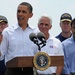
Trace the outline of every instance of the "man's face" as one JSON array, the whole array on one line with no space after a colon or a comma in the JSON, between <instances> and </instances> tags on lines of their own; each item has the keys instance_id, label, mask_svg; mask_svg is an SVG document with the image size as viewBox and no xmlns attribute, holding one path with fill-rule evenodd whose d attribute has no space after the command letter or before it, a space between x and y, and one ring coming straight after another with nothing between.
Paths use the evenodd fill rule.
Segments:
<instances>
[{"instance_id":1,"label":"man's face","mask_svg":"<svg viewBox=\"0 0 75 75\"><path fill-rule=\"evenodd\" d=\"M60 25L62 32L63 32L67 33L71 31L71 22L67 21L64 21L60 23Z\"/></svg>"},{"instance_id":2,"label":"man's face","mask_svg":"<svg viewBox=\"0 0 75 75\"><path fill-rule=\"evenodd\" d=\"M75 39L75 23L73 23L71 29L74 37Z\"/></svg>"},{"instance_id":3,"label":"man's face","mask_svg":"<svg viewBox=\"0 0 75 75\"><path fill-rule=\"evenodd\" d=\"M0 32L0 44L2 41L2 32Z\"/></svg>"},{"instance_id":4,"label":"man's face","mask_svg":"<svg viewBox=\"0 0 75 75\"><path fill-rule=\"evenodd\" d=\"M28 20L28 19L32 17L32 13L30 13L28 7L24 5L19 5L17 11L17 16L18 24L20 25L27 24Z\"/></svg>"},{"instance_id":5,"label":"man's face","mask_svg":"<svg viewBox=\"0 0 75 75\"><path fill-rule=\"evenodd\" d=\"M49 28L50 30L52 25L50 25L50 20L47 18L45 17L40 19L40 23L38 25L39 30L44 33L45 33L45 34L49 32Z\"/></svg>"},{"instance_id":6,"label":"man's face","mask_svg":"<svg viewBox=\"0 0 75 75\"><path fill-rule=\"evenodd\" d=\"M6 22L0 22L0 31L2 32L8 25Z\"/></svg>"},{"instance_id":7,"label":"man's face","mask_svg":"<svg viewBox=\"0 0 75 75\"><path fill-rule=\"evenodd\" d=\"M9 25L5 22L0 22L0 44L2 40L2 31Z\"/></svg>"}]
</instances>

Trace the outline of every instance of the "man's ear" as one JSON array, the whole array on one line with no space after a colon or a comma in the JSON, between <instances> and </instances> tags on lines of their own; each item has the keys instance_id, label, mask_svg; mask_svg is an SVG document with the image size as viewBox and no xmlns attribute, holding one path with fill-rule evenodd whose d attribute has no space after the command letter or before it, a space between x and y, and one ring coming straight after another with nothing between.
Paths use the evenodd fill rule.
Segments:
<instances>
[{"instance_id":1,"label":"man's ear","mask_svg":"<svg viewBox=\"0 0 75 75\"><path fill-rule=\"evenodd\" d=\"M33 15L33 13L30 13L30 19Z\"/></svg>"},{"instance_id":2,"label":"man's ear","mask_svg":"<svg viewBox=\"0 0 75 75\"><path fill-rule=\"evenodd\" d=\"M39 29L39 25L38 23L38 27Z\"/></svg>"},{"instance_id":3,"label":"man's ear","mask_svg":"<svg viewBox=\"0 0 75 75\"><path fill-rule=\"evenodd\" d=\"M53 28L52 27L52 25L50 25L49 29Z\"/></svg>"},{"instance_id":4,"label":"man's ear","mask_svg":"<svg viewBox=\"0 0 75 75\"><path fill-rule=\"evenodd\" d=\"M59 24L61 28L61 23L59 23Z\"/></svg>"}]
</instances>

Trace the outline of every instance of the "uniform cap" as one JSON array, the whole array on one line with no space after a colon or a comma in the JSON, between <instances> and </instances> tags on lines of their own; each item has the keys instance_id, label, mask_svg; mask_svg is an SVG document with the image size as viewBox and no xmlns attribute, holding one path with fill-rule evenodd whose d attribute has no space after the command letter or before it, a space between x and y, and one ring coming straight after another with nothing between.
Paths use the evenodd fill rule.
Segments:
<instances>
[{"instance_id":1,"label":"uniform cap","mask_svg":"<svg viewBox=\"0 0 75 75\"><path fill-rule=\"evenodd\" d=\"M70 14L69 13L65 13L61 15L60 22L67 21L71 22L72 20L72 18Z\"/></svg>"},{"instance_id":2,"label":"uniform cap","mask_svg":"<svg viewBox=\"0 0 75 75\"><path fill-rule=\"evenodd\" d=\"M6 17L1 15L0 16L0 22L4 22L8 23L8 21Z\"/></svg>"}]
</instances>

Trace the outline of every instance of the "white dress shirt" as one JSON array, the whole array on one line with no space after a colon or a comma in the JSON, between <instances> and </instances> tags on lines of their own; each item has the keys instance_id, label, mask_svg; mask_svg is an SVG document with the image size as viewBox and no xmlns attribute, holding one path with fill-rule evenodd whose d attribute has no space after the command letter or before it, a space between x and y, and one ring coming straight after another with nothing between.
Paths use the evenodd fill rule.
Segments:
<instances>
[{"instance_id":1,"label":"white dress shirt","mask_svg":"<svg viewBox=\"0 0 75 75\"><path fill-rule=\"evenodd\" d=\"M8 28L4 29L3 34L3 39L1 45L1 53L3 57L5 54L5 62L6 62L16 57L21 56L33 56L37 53L35 52L38 52L38 48L37 45L32 42L29 38L30 33L34 33L35 32L34 29L33 29L30 27L28 27L24 30L22 30L22 29L18 24L13 26L7 27Z\"/></svg>"},{"instance_id":2,"label":"white dress shirt","mask_svg":"<svg viewBox=\"0 0 75 75\"><path fill-rule=\"evenodd\" d=\"M47 41L46 46L45 46L40 50L43 52L48 53L49 56L63 56L64 54L61 42L57 39L53 37L50 37ZM56 73L56 69L57 67L52 66L47 69L43 71L38 70L36 71L40 74L49 74Z\"/></svg>"}]
</instances>

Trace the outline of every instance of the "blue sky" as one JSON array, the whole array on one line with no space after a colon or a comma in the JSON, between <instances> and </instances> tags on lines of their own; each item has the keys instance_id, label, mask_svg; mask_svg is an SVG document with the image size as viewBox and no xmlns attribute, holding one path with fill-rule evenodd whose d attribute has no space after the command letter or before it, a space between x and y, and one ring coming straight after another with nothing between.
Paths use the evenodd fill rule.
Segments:
<instances>
[{"instance_id":1,"label":"blue sky","mask_svg":"<svg viewBox=\"0 0 75 75\"><path fill-rule=\"evenodd\" d=\"M9 25L15 25L17 22L16 15L17 7L20 3L25 1L31 3L33 7L34 11L33 9L33 13L34 15L33 16L29 21L30 26L32 26L36 28L37 27L37 23L40 16L44 14L45 14L49 15L52 19L53 23L52 21L52 29L50 31L51 35L55 36L59 34L61 31L59 23L60 22L60 18L61 14L65 13L66 12L71 14L74 19L75 15L75 0L0 0L0 15L2 15L6 16L9 22Z\"/></svg>"}]
</instances>

